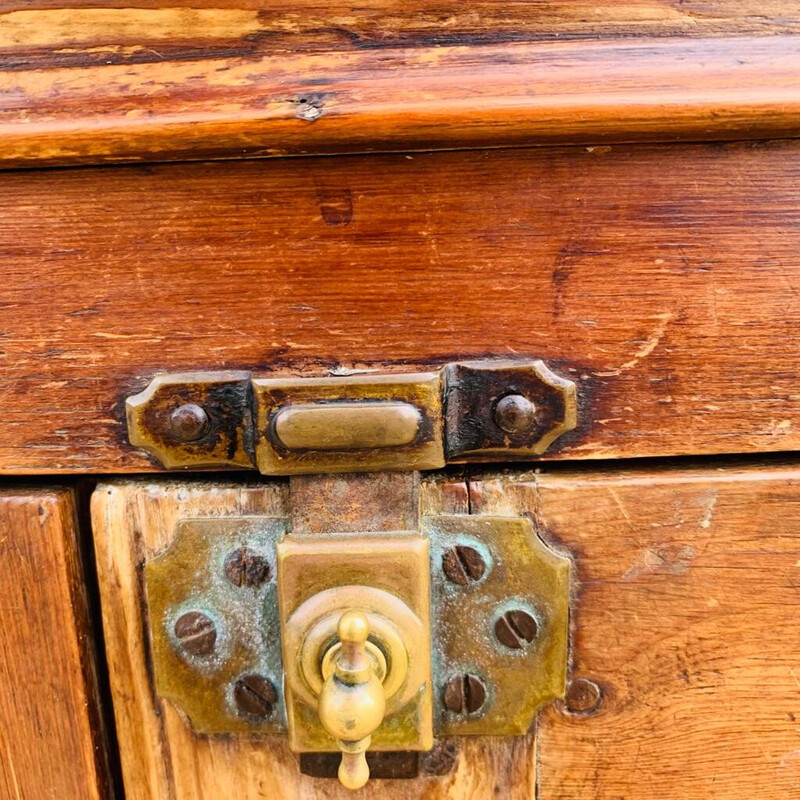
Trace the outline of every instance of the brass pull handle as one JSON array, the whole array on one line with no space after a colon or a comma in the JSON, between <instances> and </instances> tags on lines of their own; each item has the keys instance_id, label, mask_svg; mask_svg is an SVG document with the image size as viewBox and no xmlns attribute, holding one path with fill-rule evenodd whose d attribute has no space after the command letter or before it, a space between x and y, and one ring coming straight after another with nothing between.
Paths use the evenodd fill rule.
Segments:
<instances>
[{"instance_id":1,"label":"brass pull handle","mask_svg":"<svg viewBox=\"0 0 800 800\"><path fill-rule=\"evenodd\" d=\"M359 611L349 611L343 614L338 624L338 635L341 645L334 671L325 681L319 698L318 713L322 725L336 739L343 757L337 774L342 785L349 789L358 789L366 784L370 775L365 754L371 743L371 735L380 725L384 719L386 701L383 687L374 670L366 648L369 632L369 623L365 614Z\"/></svg>"}]
</instances>

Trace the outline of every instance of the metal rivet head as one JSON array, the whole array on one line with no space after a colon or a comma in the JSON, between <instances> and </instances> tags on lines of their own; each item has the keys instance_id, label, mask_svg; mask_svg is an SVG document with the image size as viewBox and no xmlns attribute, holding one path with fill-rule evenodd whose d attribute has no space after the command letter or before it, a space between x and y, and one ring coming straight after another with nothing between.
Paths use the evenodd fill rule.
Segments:
<instances>
[{"instance_id":1,"label":"metal rivet head","mask_svg":"<svg viewBox=\"0 0 800 800\"><path fill-rule=\"evenodd\" d=\"M208 616L200 612L191 611L184 614L177 619L174 626L174 632L183 650L193 655L208 655L213 652L216 643L217 633L214 623Z\"/></svg>"},{"instance_id":2,"label":"metal rivet head","mask_svg":"<svg viewBox=\"0 0 800 800\"><path fill-rule=\"evenodd\" d=\"M602 690L598 684L586 678L576 678L570 682L564 701L565 708L571 714L590 714L598 709L602 701Z\"/></svg>"},{"instance_id":3,"label":"metal rivet head","mask_svg":"<svg viewBox=\"0 0 800 800\"><path fill-rule=\"evenodd\" d=\"M465 674L451 679L444 688L444 704L452 712L458 714L474 714L481 710L486 700L487 693L485 684L481 678L473 674Z\"/></svg>"},{"instance_id":4,"label":"metal rivet head","mask_svg":"<svg viewBox=\"0 0 800 800\"><path fill-rule=\"evenodd\" d=\"M209 430L210 422L208 415L202 407L196 404L190 403L179 406L170 414L170 428L173 435L178 441L185 442L195 441L203 437Z\"/></svg>"},{"instance_id":5,"label":"metal rivet head","mask_svg":"<svg viewBox=\"0 0 800 800\"><path fill-rule=\"evenodd\" d=\"M444 573L448 580L462 586L480 580L486 572L486 564L484 558L478 550L467 545L457 545L447 549L442 555L442 566Z\"/></svg>"},{"instance_id":6,"label":"metal rivet head","mask_svg":"<svg viewBox=\"0 0 800 800\"><path fill-rule=\"evenodd\" d=\"M524 396L517 394L510 394L500 399L495 408L494 417L496 424L503 430L509 433L520 433L530 428L534 422L536 410L534 404Z\"/></svg>"},{"instance_id":7,"label":"metal rivet head","mask_svg":"<svg viewBox=\"0 0 800 800\"><path fill-rule=\"evenodd\" d=\"M264 557L250 548L243 547L231 552L226 558L224 564L224 570L227 578L233 585L239 587L256 588L262 584L270 578L270 566Z\"/></svg>"},{"instance_id":8,"label":"metal rivet head","mask_svg":"<svg viewBox=\"0 0 800 800\"><path fill-rule=\"evenodd\" d=\"M534 640L538 632L538 624L530 613L522 609L513 609L505 612L496 622L494 630L497 638L502 644L511 649L521 649Z\"/></svg>"},{"instance_id":9,"label":"metal rivet head","mask_svg":"<svg viewBox=\"0 0 800 800\"><path fill-rule=\"evenodd\" d=\"M240 713L255 717L263 718L271 715L278 700L277 692L273 683L267 678L259 674L254 673L243 676L236 681L233 692L236 705Z\"/></svg>"}]
</instances>

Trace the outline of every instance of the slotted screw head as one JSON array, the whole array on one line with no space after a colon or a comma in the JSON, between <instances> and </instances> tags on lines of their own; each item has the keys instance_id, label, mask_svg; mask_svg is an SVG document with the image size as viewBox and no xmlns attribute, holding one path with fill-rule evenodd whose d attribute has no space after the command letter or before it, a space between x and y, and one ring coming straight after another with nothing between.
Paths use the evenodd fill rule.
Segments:
<instances>
[{"instance_id":1,"label":"slotted screw head","mask_svg":"<svg viewBox=\"0 0 800 800\"><path fill-rule=\"evenodd\" d=\"M225 558L224 567L226 576L233 585L239 587L256 588L262 584L270 578L270 571L269 564L263 556L249 548L243 547L232 552Z\"/></svg>"},{"instance_id":2,"label":"slotted screw head","mask_svg":"<svg viewBox=\"0 0 800 800\"><path fill-rule=\"evenodd\" d=\"M467 545L456 545L449 548L443 553L442 562L442 568L448 580L462 586L480 580L486 572L486 564L484 558L478 550Z\"/></svg>"},{"instance_id":3,"label":"slotted screw head","mask_svg":"<svg viewBox=\"0 0 800 800\"><path fill-rule=\"evenodd\" d=\"M532 615L523 609L511 609L503 614L495 623L495 635L502 644L511 649L521 649L534 640L538 632L538 624Z\"/></svg>"},{"instance_id":4,"label":"slotted screw head","mask_svg":"<svg viewBox=\"0 0 800 800\"><path fill-rule=\"evenodd\" d=\"M234 685L234 699L239 712L250 716L263 718L271 715L278 700L277 692L272 682L266 677L256 673L252 673L239 678Z\"/></svg>"},{"instance_id":5,"label":"slotted screw head","mask_svg":"<svg viewBox=\"0 0 800 800\"><path fill-rule=\"evenodd\" d=\"M173 411L170 416L170 426L172 433L177 440L183 442L195 441L201 438L207 433L210 426L210 421L207 413L200 405L189 403L180 406Z\"/></svg>"},{"instance_id":6,"label":"slotted screw head","mask_svg":"<svg viewBox=\"0 0 800 800\"><path fill-rule=\"evenodd\" d=\"M476 675L470 673L452 678L445 687L444 694L444 704L452 712L458 714L474 714L481 710L486 700L486 687L482 679Z\"/></svg>"},{"instance_id":7,"label":"slotted screw head","mask_svg":"<svg viewBox=\"0 0 800 800\"><path fill-rule=\"evenodd\" d=\"M500 399L495 408L494 416L496 424L503 430L509 433L520 433L528 429L534 423L536 410L534 405L528 398L518 394L510 394Z\"/></svg>"},{"instance_id":8,"label":"slotted screw head","mask_svg":"<svg viewBox=\"0 0 800 800\"><path fill-rule=\"evenodd\" d=\"M214 623L208 616L200 612L192 611L180 616L175 623L174 632L183 650L193 655L208 655L213 652L216 643L217 633Z\"/></svg>"}]
</instances>

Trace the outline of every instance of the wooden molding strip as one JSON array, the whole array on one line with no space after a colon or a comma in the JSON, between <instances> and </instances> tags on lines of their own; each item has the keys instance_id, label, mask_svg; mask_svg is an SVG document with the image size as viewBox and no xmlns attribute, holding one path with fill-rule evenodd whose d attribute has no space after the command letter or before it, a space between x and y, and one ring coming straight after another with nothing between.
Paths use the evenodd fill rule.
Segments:
<instances>
[{"instance_id":1,"label":"wooden molding strip","mask_svg":"<svg viewBox=\"0 0 800 800\"><path fill-rule=\"evenodd\" d=\"M11 167L134 161L179 160L564 143L747 139L797 136L800 131L800 36L778 35L758 37L582 41L498 45L372 49L316 54L289 54L256 59L242 57L0 72L0 166Z\"/></svg>"}]
</instances>

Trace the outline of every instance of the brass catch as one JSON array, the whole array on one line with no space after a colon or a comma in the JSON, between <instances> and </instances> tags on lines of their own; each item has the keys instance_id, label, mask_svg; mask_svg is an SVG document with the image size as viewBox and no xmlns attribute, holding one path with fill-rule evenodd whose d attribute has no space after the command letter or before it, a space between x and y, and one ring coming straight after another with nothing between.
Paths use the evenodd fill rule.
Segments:
<instances>
[{"instance_id":1,"label":"brass catch","mask_svg":"<svg viewBox=\"0 0 800 800\"><path fill-rule=\"evenodd\" d=\"M340 781L356 789L369 778L368 754L430 751L436 735L520 735L527 732L539 707L565 694L568 641L570 560L541 541L528 518L461 514L422 516L415 530L387 531L379 518L373 532L302 533L305 517L294 512L290 518L262 517L182 520L168 549L147 563L145 573L156 690L183 710L198 733L211 735L288 733L291 748L302 755L341 752ZM341 498L341 484L354 478L292 478L292 483L316 482L314 495ZM385 476L358 476L362 496L370 506L386 495ZM296 496L302 503L309 495L304 484Z\"/></svg>"},{"instance_id":2,"label":"brass catch","mask_svg":"<svg viewBox=\"0 0 800 800\"><path fill-rule=\"evenodd\" d=\"M434 372L317 378L258 377L246 372L193 373L156 376L145 390L126 400L129 442L150 452L167 468L254 468L267 475L438 469L449 462L528 459L541 455L559 437L577 426L576 384L553 373L542 361L488 361L450 364Z\"/></svg>"}]
</instances>

